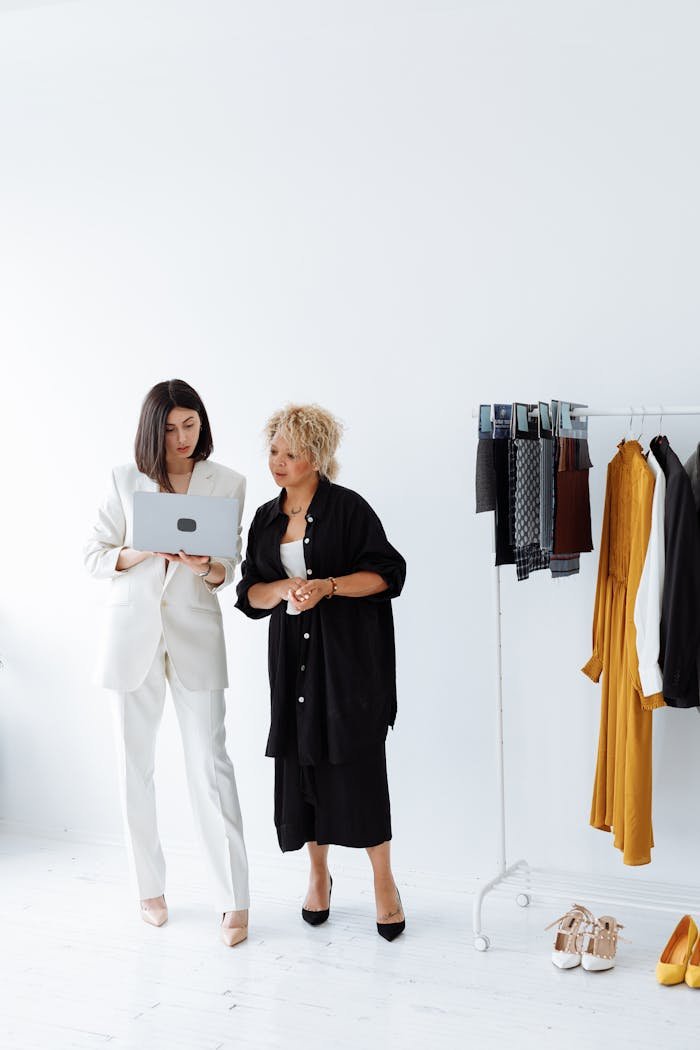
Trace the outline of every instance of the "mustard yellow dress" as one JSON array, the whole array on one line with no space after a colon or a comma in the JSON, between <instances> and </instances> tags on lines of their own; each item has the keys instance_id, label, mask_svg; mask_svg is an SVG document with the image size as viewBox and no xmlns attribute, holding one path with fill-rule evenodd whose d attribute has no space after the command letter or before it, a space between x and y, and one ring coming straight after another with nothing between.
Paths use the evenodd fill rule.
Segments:
<instances>
[{"instance_id":1,"label":"mustard yellow dress","mask_svg":"<svg viewBox=\"0 0 700 1050\"><path fill-rule=\"evenodd\" d=\"M643 698L639 675L634 608L649 539L655 478L637 441L622 442L608 468L593 624L593 655L582 670L595 683L602 677L601 717L597 761L590 821L592 827L614 833L614 846L622 851L624 864L639 865L650 863L653 844L652 819L652 710L665 705L662 693Z\"/></svg>"}]
</instances>

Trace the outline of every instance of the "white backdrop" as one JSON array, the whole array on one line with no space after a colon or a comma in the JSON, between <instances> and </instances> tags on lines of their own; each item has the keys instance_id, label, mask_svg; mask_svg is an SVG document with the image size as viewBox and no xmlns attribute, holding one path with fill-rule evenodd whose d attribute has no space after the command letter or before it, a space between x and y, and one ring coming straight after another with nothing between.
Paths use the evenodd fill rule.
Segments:
<instances>
[{"instance_id":1,"label":"white backdrop","mask_svg":"<svg viewBox=\"0 0 700 1050\"><path fill-rule=\"evenodd\" d=\"M700 141L695 133L700 75L696 52L700 12L693 2L354 1L99 0L56 4L0 3L0 296L3 581L0 603L0 807L6 822L106 839L121 834L105 693L89 684L104 586L86 577L80 551L113 464L129 460L141 398L155 381L182 376L200 391L212 419L216 458L249 476L246 529L255 506L274 495L259 434L268 413L288 400L318 400L347 422L340 481L372 501L409 566L407 588L396 606L400 714L389 744L396 865L451 877L489 870L495 860L490 519L473 515L474 404L481 400L563 397L605 406L616 402L699 402ZM510 838L514 852L556 867L619 873L624 869L608 837L587 827L599 714L599 689L585 679L597 555L587 555L579 578L554 582L543 573L520 585L506 569L503 618ZM275 855L271 761L263 757L267 725L266 625L245 621L223 592L231 678L228 725L250 849ZM656 714L655 860L629 877L694 879L700 852L693 826L700 722L694 711ZM157 756L163 840L188 844L192 835L175 720L168 709ZM593 528L599 538L605 469L627 422L595 420L591 432ZM669 420L664 428L684 459L700 436L700 420Z\"/></svg>"}]
</instances>

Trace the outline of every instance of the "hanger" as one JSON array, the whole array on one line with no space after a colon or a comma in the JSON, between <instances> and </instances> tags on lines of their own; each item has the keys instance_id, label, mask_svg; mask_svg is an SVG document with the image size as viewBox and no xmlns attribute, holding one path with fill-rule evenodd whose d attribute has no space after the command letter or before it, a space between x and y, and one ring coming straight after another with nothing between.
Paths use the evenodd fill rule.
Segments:
<instances>
[{"instance_id":1,"label":"hanger","mask_svg":"<svg viewBox=\"0 0 700 1050\"><path fill-rule=\"evenodd\" d=\"M642 405L642 421L639 435L637 439L640 444L641 442L644 427L646 413L645 412L644 405Z\"/></svg>"},{"instance_id":2,"label":"hanger","mask_svg":"<svg viewBox=\"0 0 700 1050\"><path fill-rule=\"evenodd\" d=\"M632 428L632 422L634 413L633 410L633 406L630 406L630 414L628 427L626 432L623 438L623 443L627 443L628 441L633 439Z\"/></svg>"}]
</instances>

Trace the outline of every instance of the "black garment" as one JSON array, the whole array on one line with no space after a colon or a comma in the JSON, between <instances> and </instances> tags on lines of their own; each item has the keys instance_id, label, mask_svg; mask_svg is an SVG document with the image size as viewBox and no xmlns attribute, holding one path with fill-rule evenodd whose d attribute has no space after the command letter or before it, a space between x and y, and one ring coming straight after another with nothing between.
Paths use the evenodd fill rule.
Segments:
<instances>
[{"instance_id":1,"label":"black garment","mask_svg":"<svg viewBox=\"0 0 700 1050\"><path fill-rule=\"evenodd\" d=\"M389 795L384 745L383 741L361 758L353 762L338 765L322 762L315 766L300 766L296 756L275 759L274 817L280 849L284 852L299 850L307 842L316 842L320 845L338 845L350 848L368 848L392 839Z\"/></svg>"},{"instance_id":2,"label":"black garment","mask_svg":"<svg viewBox=\"0 0 700 1050\"><path fill-rule=\"evenodd\" d=\"M512 442L509 438L495 438L493 442L494 465L496 477L495 545L496 549L495 565L515 564L515 558L514 545L511 541L510 454Z\"/></svg>"},{"instance_id":3,"label":"black garment","mask_svg":"<svg viewBox=\"0 0 700 1050\"><path fill-rule=\"evenodd\" d=\"M698 678L698 654L700 650L700 533L690 478L664 436L651 440L650 447L666 478L665 513L665 568L660 635L660 663L663 673L663 695L668 707L689 708L699 705Z\"/></svg>"},{"instance_id":4,"label":"black garment","mask_svg":"<svg viewBox=\"0 0 700 1050\"><path fill-rule=\"evenodd\" d=\"M248 591L254 584L285 579L286 573L280 560L280 542L289 521L282 508L286 493L258 508L251 525L236 607L255 620L270 615L268 665L271 695L271 726L265 753L272 758L285 756L292 733L290 722L295 720L299 763L310 766L325 761L338 765L359 759L385 740L388 726L394 724L396 713L395 650L391 600L401 593L407 569L403 558L388 541L379 518L361 495L322 479L308 509L303 547L308 578L338 577L361 571L377 572L388 583L388 590L370 597L352 599L337 597L322 600L312 609L294 617L287 615L284 601L271 610L254 609L247 600ZM287 687L287 666L290 649L297 662L293 689ZM296 629L301 631L301 652L295 648Z\"/></svg>"},{"instance_id":5,"label":"black garment","mask_svg":"<svg viewBox=\"0 0 700 1050\"><path fill-rule=\"evenodd\" d=\"M475 480L476 506L476 513L488 512L496 510L497 488L496 473L494 459L494 442L492 434L478 437L477 452Z\"/></svg>"}]
</instances>

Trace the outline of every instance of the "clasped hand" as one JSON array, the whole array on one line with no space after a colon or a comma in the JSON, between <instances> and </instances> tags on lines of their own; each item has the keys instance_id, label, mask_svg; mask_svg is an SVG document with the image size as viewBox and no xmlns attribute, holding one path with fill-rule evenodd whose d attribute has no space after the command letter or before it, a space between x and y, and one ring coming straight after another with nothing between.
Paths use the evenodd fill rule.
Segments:
<instances>
[{"instance_id":1,"label":"clasped hand","mask_svg":"<svg viewBox=\"0 0 700 1050\"><path fill-rule=\"evenodd\" d=\"M287 581L288 591L285 596L292 608L299 612L311 609L317 605L320 600L327 597L332 590L332 584L326 579L314 580L306 580L296 577Z\"/></svg>"}]
</instances>

